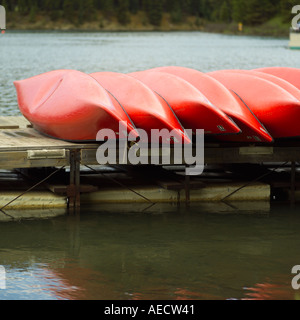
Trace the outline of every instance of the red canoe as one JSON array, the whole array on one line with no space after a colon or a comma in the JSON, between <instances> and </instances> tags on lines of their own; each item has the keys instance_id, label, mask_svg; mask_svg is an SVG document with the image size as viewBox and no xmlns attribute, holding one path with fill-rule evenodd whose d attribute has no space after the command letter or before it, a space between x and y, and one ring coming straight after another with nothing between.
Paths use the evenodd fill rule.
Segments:
<instances>
[{"instance_id":1,"label":"red canoe","mask_svg":"<svg viewBox=\"0 0 300 320\"><path fill-rule=\"evenodd\" d=\"M270 133L275 138L285 138L300 137L300 128L297 123L297 120L300 116L300 101L293 95L277 84L256 75L245 72L235 72L223 70L209 73L208 74L225 85L228 89L232 90L241 97L241 98L265 126Z\"/></svg>"},{"instance_id":2,"label":"red canoe","mask_svg":"<svg viewBox=\"0 0 300 320\"><path fill-rule=\"evenodd\" d=\"M269 67L267 68L262 68L253 70L255 71L272 75L282 79L285 80L293 85L297 88L300 89L300 69L295 68L283 67Z\"/></svg>"},{"instance_id":3,"label":"red canoe","mask_svg":"<svg viewBox=\"0 0 300 320\"><path fill-rule=\"evenodd\" d=\"M128 131L132 131L135 127L122 108L95 79L88 75L75 70L56 70L24 80L14 82L17 92L19 108L22 113L32 124L35 129L42 133L55 138L71 141L95 141L97 134L100 129L109 129L113 130L118 138L120 121L126 122Z\"/></svg>"},{"instance_id":4,"label":"red canoe","mask_svg":"<svg viewBox=\"0 0 300 320\"><path fill-rule=\"evenodd\" d=\"M204 93L207 98L217 107L234 120L234 121L242 131L239 135L221 136L218 138L225 141L252 142L272 142L273 139L264 127L263 125L242 101L217 80L199 71L193 69L182 67L171 66L169 67L163 67L152 69L154 71L171 73L182 78L187 81L199 90Z\"/></svg>"},{"instance_id":5,"label":"red canoe","mask_svg":"<svg viewBox=\"0 0 300 320\"><path fill-rule=\"evenodd\" d=\"M189 143L191 142L187 135L184 134L184 129L167 103L158 95L151 90L144 84L138 80L125 74L113 72L98 72L98 73L89 74L95 79L118 100L125 110L137 129L141 129L145 130L148 136L147 139L150 139L152 133L152 138L153 136L152 129L159 129L157 130L167 129L175 134L173 142L181 144L182 143ZM162 143L170 143L170 138L166 137L169 141L162 141Z\"/></svg>"},{"instance_id":6,"label":"red canoe","mask_svg":"<svg viewBox=\"0 0 300 320\"><path fill-rule=\"evenodd\" d=\"M246 74L253 75L271 82L279 86L290 93L291 94L300 101L300 90L289 82L283 79L273 75L253 70L223 70L226 72L232 72ZM299 75L300 77L300 72Z\"/></svg>"},{"instance_id":7,"label":"red canoe","mask_svg":"<svg viewBox=\"0 0 300 320\"><path fill-rule=\"evenodd\" d=\"M205 134L233 134L240 133L241 129L224 113L212 104L202 93L189 83L183 79L174 75L162 72L158 72L149 70L140 72L130 73L129 75L141 81L164 98L169 104L184 127L186 129L193 130L194 134L197 129L204 129Z\"/></svg>"}]
</instances>

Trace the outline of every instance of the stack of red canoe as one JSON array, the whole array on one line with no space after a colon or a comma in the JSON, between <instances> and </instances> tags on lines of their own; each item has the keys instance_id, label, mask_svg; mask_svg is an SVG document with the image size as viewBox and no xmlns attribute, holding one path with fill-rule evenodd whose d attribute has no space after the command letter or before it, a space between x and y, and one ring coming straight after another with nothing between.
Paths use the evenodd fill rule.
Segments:
<instances>
[{"instance_id":1,"label":"stack of red canoe","mask_svg":"<svg viewBox=\"0 0 300 320\"><path fill-rule=\"evenodd\" d=\"M286 68L268 68L252 70L224 70L207 73L203 73L194 69L170 66L126 74L111 72L100 72L88 74L73 70L58 70L39 75L32 78L15 82L20 110L38 131L54 138L71 141L95 141L98 131L102 129L110 129L115 133L117 138L121 136L119 122L126 123L126 131L138 138L141 128L150 136L152 129L166 129L174 134L173 143L190 143L190 138L187 134L188 129L196 135L197 129L203 129L206 135L220 141L246 143L271 143L280 138L300 138L300 127L297 122L300 117L300 69Z\"/></svg>"}]
</instances>

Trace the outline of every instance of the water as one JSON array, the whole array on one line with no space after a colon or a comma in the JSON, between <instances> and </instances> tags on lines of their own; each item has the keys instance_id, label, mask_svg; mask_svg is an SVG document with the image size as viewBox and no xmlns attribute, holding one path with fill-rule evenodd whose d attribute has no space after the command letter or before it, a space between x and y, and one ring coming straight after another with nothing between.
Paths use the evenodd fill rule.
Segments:
<instances>
[{"instance_id":1,"label":"water","mask_svg":"<svg viewBox=\"0 0 300 320\"><path fill-rule=\"evenodd\" d=\"M175 65L193 68L206 72L223 69L239 68L247 69L270 66L277 66L300 67L299 52L287 49L288 39L280 39L209 34L198 32L148 33L62 33L54 32L32 33L7 31L5 35L0 36L0 64L1 68L0 77L0 115L12 115L19 114L13 81L27 78L38 74L57 69L74 69L88 73L100 71L131 72L160 66Z\"/></svg>"},{"instance_id":2,"label":"water","mask_svg":"<svg viewBox=\"0 0 300 320\"><path fill-rule=\"evenodd\" d=\"M294 265L300 264L299 250L300 236L299 232L300 222L299 208L292 209L285 205L270 208L264 204L259 211L251 204L245 209L237 209L219 204L207 206L194 204L189 208L158 204L150 208L138 205L115 207L83 208L80 217L63 216L50 219L0 223L0 264L6 268L6 289L0 289L0 299L86 299L117 300L166 299L170 300L193 299L199 300L216 299L300 299L300 293L291 288L292 275L291 270ZM222 69L239 68L247 69L271 66L300 67L300 52L287 50L288 39L215 35L196 32L152 33L32 33L7 31L0 39L0 115L19 115L13 81L56 69L74 69L88 73L99 71L129 72L167 65L176 65L194 68L205 72Z\"/></svg>"},{"instance_id":3,"label":"water","mask_svg":"<svg viewBox=\"0 0 300 320\"><path fill-rule=\"evenodd\" d=\"M218 212L218 207L212 208L215 213L210 212L199 205L194 205L189 209L168 205L158 205L141 213L134 212L136 208L134 204L131 209L123 209L123 213L111 206L104 209L84 209L80 217L61 217L43 220L4 223L0 224L0 260L6 269L6 290L0 290L0 299L52 299L149 300L264 299L299 299L299 293L291 288L292 277L291 270L293 266L299 264L300 223L299 208L293 210L286 207L271 209L270 213L251 214L238 212L231 209L226 214Z\"/></svg>"}]
</instances>

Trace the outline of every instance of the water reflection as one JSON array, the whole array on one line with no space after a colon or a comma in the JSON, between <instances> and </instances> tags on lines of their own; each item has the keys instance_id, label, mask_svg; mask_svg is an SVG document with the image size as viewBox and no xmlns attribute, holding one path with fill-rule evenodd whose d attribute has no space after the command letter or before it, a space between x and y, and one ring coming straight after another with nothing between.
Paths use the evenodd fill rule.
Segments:
<instances>
[{"instance_id":1,"label":"water reflection","mask_svg":"<svg viewBox=\"0 0 300 320\"><path fill-rule=\"evenodd\" d=\"M291 209L287 206L271 208L268 213L250 214L249 205L245 215L232 209L226 213L212 213L206 210L199 204L192 204L190 208L173 206L164 204L152 207L152 212L139 213L140 207L131 206L131 210L120 212L112 206L104 208L83 208L80 216L73 217L65 216L44 220L0 223L0 264L5 266L7 271L7 290L0 290L0 299L49 299L150 300L191 300L260 299L297 299L296 292L291 287L291 270L294 265L299 264L299 229L300 225L299 208Z\"/></svg>"},{"instance_id":2,"label":"water reflection","mask_svg":"<svg viewBox=\"0 0 300 320\"><path fill-rule=\"evenodd\" d=\"M246 292L245 295L247 297L242 300L298 300L299 296L295 291L291 290L291 286L290 283L286 283L286 279L281 279L283 280L278 283L273 283L269 280L271 283L268 282L264 283L259 283L254 286L255 287L248 288L244 288Z\"/></svg>"}]
</instances>

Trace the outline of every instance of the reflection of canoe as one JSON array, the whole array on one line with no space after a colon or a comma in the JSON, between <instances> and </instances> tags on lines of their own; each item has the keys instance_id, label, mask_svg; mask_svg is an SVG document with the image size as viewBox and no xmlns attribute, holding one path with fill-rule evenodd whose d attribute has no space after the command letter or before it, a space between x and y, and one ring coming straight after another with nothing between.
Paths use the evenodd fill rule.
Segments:
<instances>
[{"instance_id":1,"label":"reflection of canoe","mask_svg":"<svg viewBox=\"0 0 300 320\"><path fill-rule=\"evenodd\" d=\"M19 107L24 116L32 123L34 128L40 132L55 138L72 141L81 141L96 140L96 135L100 129L112 129L117 135L119 130L119 121L127 121L128 131L130 131L134 128L128 117L121 107L96 80L89 76L78 71L68 70L58 70L36 76L25 80L17 81L14 83L17 91Z\"/></svg>"},{"instance_id":2,"label":"reflection of canoe","mask_svg":"<svg viewBox=\"0 0 300 320\"><path fill-rule=\"evenodd\" d=\"M253 70L256 71L263 73L269 74L285 80L293 85L297 88L300 89L300 69L295 68L281 67L271 67L267 68L263 68Z\"/></svg>"},{"instance_id":3,"label":"reflection of canoe","mask_svg":"<svg viewBox=\"0 0 300 320\"><path fill-rule=\"evenodd\" d=\"M199 90L204 93L207 98L217 107L220 109L231 118L232 118L242 131L240 135L221 136L220 139L228 141L255 142L259 141L264 142L272 142L273 138L269 135L264 127L255 116L240 99L217 80L199 71L193 69L181 67L163 67L152 69L154 71L165 72L173 74L182 78L187 81Z\"/></svg>"},{"instance_id":4,"label":"reflection of canoe","mask_svg":"<svg viewBox=\"0 0 300 320\"><path fill-rule=\"evenodd\" d=\"M198 129L204 129L206 134L231 134L240 132L240 128L220 110L213 105L202 93L189 83L183 79L174 75L162 72L157 72L150 70L132 73L129 75L134 77L147 85L154 91L161 95L169 104L184 127L186 129L190 129L194 132Z\"/></svg>"},{"instance_id":5,"label":"reflection of canoe","mask_svg":"<svg viewBox=\"0 0 300 320\"><path fill-rule=\"evenodd\" d=\"M124 74L112 72L97 72L90 75L95 79L118 100L125 110L137 129L144 129L148 135L148 138L153 137L152 129L166 129L170 132L176 133L175 142L182 143L182 141L189 143L191 142L184 133L184 129L181 125L168 104L158 95L154 93L151 89L141 82L134 78ZM171 141L163 141L163 143L168 143Z\"/></svg>"},{"instance_id":6,"label":"reflection of canoe","mask_svg":"<svg viewBox=\"0 0 300 320\"><path fill-rule=\"evenodd\" d=\"M216 71L216 72L207 73L216 79L240 96L241 98L254 113L257 117L265 126L270 133L275 138L300 137L300 128L297 123L297 120L300 116L300 101L292 94L273 82L270 81L246 72Z\"/></svg>"},{"instance_id":7,"label":"reflection of canoe","mask_svg":"<svg viewBox=\"0 0 300 320\"><path fill-rule=\"evenodd\" d=\"M262 301L270 300L274 301L293 300L297 300L297 292L291 288L291 284L287 281L285 276L276 276L277 280L272 279L272 283L270 283L268 278L267 282L255 284L253 287L244 287L245 293L245 297L240 300L264 300Z\"/></svg>"}]
</instances>

